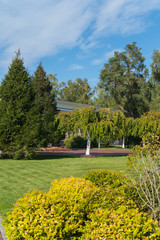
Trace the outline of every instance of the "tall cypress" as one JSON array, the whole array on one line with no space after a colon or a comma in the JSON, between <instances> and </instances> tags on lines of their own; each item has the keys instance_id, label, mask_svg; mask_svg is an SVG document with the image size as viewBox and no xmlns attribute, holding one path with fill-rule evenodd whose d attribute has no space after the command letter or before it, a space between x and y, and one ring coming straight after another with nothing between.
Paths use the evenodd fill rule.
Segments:
<instances>
[{"instance_id":1,"label":"tall cypress","mask_svg":"<svg viewBox=\"0 0 160 240\"><path fill-rule=\"evenodd\" d=\"M39 128L40 132L39 137L39 142L41 146L47 146L48 143L52 143L53 139L54 124L54 118L56 111L56 105L55 96L52 90L52 87L50 82L43 68L41 63L40 63L34 75L32 82L32 86L34 93L34 106L36 110L37 114L36 118L39 119Z\"/></svg>"},{"instance_id":2,"label":"tall cypress","mask_svg":"<svg viewBox=\"0 0 160 240\"><path fill-rule=\"evenodd\" d=\"M0 148L3 152L13 156L17 156L16 152L17 153L23 151L26 145L24 137L24 127L26 123L27 114L30 110L31 106L31 99L30 78L29 74L25 68L23 60L20 56L20 51L18 51L9 68L8 72L5 76L1 84L0 89L0 144Z\"/></svg>"}]
</instances>

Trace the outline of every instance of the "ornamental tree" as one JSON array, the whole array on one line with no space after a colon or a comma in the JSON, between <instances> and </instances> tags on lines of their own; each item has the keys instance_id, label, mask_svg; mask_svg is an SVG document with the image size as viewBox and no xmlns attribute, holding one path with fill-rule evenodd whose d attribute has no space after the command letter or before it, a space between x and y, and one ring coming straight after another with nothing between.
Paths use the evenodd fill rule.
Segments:
<instances>
[{"instance_id":1,"label":"ornamental tree","mask_svg":"<svg viewBox=\"0 0 160 240\"><path fill-rule=\"evenodd\" d=\"M129 126L131 123L131 119L127 120L126 119L123 113L119 111L114 113L109 110L111 109L105 110L107 109L101 109L98 111L96 111L95 107L91 107L87 108L83 108L79 110L75 110L72 112L67 112L61 113L57 116L58 128L61 131L69 134L73 134L78 133L79 129L84 138L87 138L87 144L86 155L90 155L90 152L91 140L96 138L98 139L102 139L106 136L112 136L114 139L119 138L125 135L126 137L130 133L130 129Z\"/></svg>"},{"instance_id":2,"label":"ornamental tree","mask_svg":"<svg viewBox=\"0 0 160 240\"><path fill-rule=\"evenodd\" d=\"M150 134L148 135L152 134L154 136L160 136L160 112L152 111L149 112L144 114L141 117L134 120L133 125L132 133L134 136L138 136L145 140L145 137L147 140L147 135Z\"/></svg>"}]
</instances>

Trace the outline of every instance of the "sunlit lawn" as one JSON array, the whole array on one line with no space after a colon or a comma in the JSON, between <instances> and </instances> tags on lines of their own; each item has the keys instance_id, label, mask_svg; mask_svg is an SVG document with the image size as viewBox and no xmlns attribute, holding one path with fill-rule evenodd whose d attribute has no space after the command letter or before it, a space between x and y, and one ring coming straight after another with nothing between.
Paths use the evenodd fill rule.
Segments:
<instances>
[{"instance_id":1,"label":"sunlit lawn","mask_svg":"<svg viewBox=\"0 0 160 240\"><path fill-rule=\"evenodd\" d=\"M127 168L126 162L128 157L87 157L89 158L81 157L66 157L44 156L36 160L0 160L0 216L4 217L6 214L12 207L16 200L29 190L37 189L38 188L44 191L48 191L50 184L52 180L70 176L81 177L88 171L94 169L110 169L119 171L128 169Z\"/></svg>"}]
</instances>

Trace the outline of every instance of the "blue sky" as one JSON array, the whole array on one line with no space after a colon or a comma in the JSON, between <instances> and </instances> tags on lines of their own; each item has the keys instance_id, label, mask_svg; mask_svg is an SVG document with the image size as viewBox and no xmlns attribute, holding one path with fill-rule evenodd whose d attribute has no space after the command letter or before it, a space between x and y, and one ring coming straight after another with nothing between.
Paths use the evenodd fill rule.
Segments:
<instances>
[{"instance_id":1,"label":"blue sky","mask_svg":"<svg viewBox=\"0 0 160 240\"><path fill-rule=\"evenodd\" d=\"M56 74L59 81L75 80L77 78L87 78L90 85L95 86L98 81L100 70L107 61L109 57L112 57L115 50L122 51L125 45L134 41L137 42L137 46L142 48L142 52L146 59L147 67L151 62L151 57L154 49L160 49L160 0L67 0L0 0L0 78L2 79L8 70L8 67L15 55L15 52L20 48L25 65L31 74L35 71L41 60L44 69L48 73Z\"/></svg>"}]
</instances>

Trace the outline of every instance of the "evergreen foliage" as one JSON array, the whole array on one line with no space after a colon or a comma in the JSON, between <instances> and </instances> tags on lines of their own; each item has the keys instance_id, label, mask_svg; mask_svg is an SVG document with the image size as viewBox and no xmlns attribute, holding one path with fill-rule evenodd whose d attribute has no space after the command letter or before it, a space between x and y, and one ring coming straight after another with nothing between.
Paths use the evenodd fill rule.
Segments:
<instances>
[{"instance_id":1,"label":"evergreen foliage","mask_svg":"<svg viewBox=\"0 0 160 240\"><path fill-rule=\"evenodd\" d=\"M18 51L9 68L9 70L1 84L0 91L0 100L1 98L0 105L0 149L6 154L13 156L17 151L21 155L20 153L27 147L27 143L24 134L26 126L27 117L29 112L32 105L32 93L30 85L30 78L28 73L24 66L23 59L20 58L20 51Z\"/></svg>"},{"instance_id":2,"label":"evergreen foliage","mask_svg":"<svg viewBox=\"0 0 160 240\"><path fill-rule=\"evenodd\" d=\"M9 68L9 70L1 84L0 89L0 148L4 156L6 155L14 158L15 159L21 159L24 157L27 159L31 159L35 153L33 151L38 147L43 146L47 144L52 141L53 132L54 130L53 123L56 107L54 96L54 94L50 92L52 88L48 79L40 63L33 79L29 76L29 74L25 68L23 60L20 56L20 51L18 51Z\"/></svg>"},{"instance_id":3,"label":"evergreen foliage","mask_svg":"<svg viewBox=\"0 0 160 240\"><path fill-rule=\"evenodd\" d=\"M41 146L47 146L47 144L53 142L54 122L54 117L56 112L56 108L55 95L52 91L52 87L50 82L43 68L41 63L40 63L36 71L32 81L32 85L34 94L34 108L37 113L34 119L38 119L37 126L39 130L38 136L39 142Z\"/></svg>"},{"instance_id":4,"label":"evergreen foliage","mask_svg":"<svg viewBox=\"0 0 160 240\"><path fill-rule=\"evenodd\" d=\"M135 41L131 44L126 45L124 52L120 52L116 51L114 54L114 57L110 58L101 71L100 78L99 87L104 89L111 98L113 98L118 108L125 111L127 115L134 118L138 117L145 112L149 110L148 93L148 88L146 78L148 76L148 72L144 63L145 58L142 56L141 49L137 47Z\"/></svg>"},{"instance_id":5,"label":"evergreen foliage","mask_svg":"<svg viewBox=\"0 0 160 240\"><path fill-rule=\"evenodd\" d=\"M154 50L152 57L151 71L150 84L150 91L151 97L150 108L151 110L160 111L160 54L159 50Z\"/></svg>"}]
</instances>

